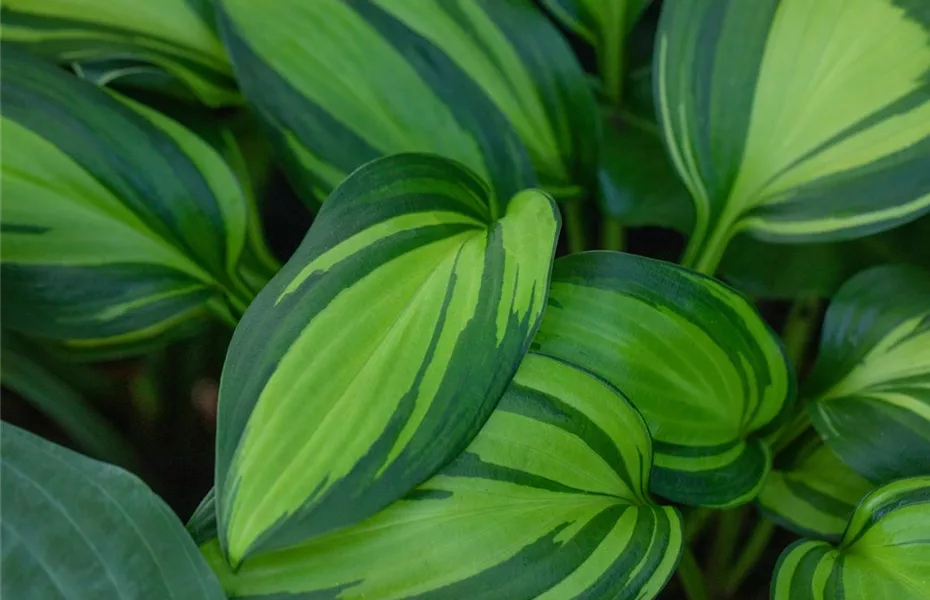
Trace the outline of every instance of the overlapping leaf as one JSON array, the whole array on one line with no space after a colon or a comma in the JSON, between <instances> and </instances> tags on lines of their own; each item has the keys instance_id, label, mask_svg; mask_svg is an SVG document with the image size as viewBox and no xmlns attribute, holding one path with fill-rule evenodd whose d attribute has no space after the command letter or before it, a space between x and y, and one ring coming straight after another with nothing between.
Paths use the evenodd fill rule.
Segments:
<instances>
[{"instance_id":1,"label":"overlapping leaf","mask_svg":"<svg viewBox=\"0 0 930 600\"><path fill-rule=\"evenodd\" d=\"M2 581L0 591L4 598L67 598L77 600L97 600L101 598L124 600L145 598L222 600L226 596L177 517L145 484L124 470L80 456L5 423L0 426L2 491Z\"/></svg>"},{"instance_id":2,"label":"overlapping leaf","mask_svg":"<svg viewBox=\"0 0 930 600\"><path fill-rule=\"evenodd\" d=\"M230 64L214 26L214 7L211 0L48 0L5 0L0 35L3 40L26 48L31 53L74 66L101 83L143 77L159 80L159 71L177 79L206 105L221 106L240 102Z\"/></svg>"},{"instance_id":3,"label":"overlapping leaf","mask_svg":"<svg viewBox=\"0 0 930 600\"><path fill-rule=\"evenodd\" d=\"M793 443L784 454L780 455L758 498L758 505L774 520L798 533L811 537L838 541L857 504L874 486L846 466L823 442L814 430L809 429L804 435Z\"/></svg>"},{"instance_id":4,"label":"overlapping leaf","mask_svg":"<svg viewBox=\"0 0 930 600\"><path fill-rule=\"evenodd\" d=\"M793 398L793 377L778 340L746 299L718 281L668 263L620 253L592 252L563 257L555 262L549 300L543 322L533 344L534 351L573 363L602 377L623 392L643 414L653 436L656 456L651 489L661 496L690 505L729 506L747 502L758 493L771 464L768 449L760 438L773 428Z\"/></svg>"},{"instance_id":5,"label":"overlapping leaf","mask_svg":"<svg viewBox=\"0 0 930 600\"><path fill-rule=\"evenodd\" d=\"M910 266L883 266L862 272L844 284L830 304L824 322L818 358L808 382L809 388L805 393L814 400L807 407L814 425L831 449L848 465L877 484L903 477L930 474L930 273Z\"/></svg>"},{"instance_id":6,"label":"overlapping leaf","mask_svg":"<svg viewBox=\"0 0 930 600\"><path fill-rule=\"evenodd\" d=\"M2 302L4 326L31 335L52 339L78 350L101 353L124 353L174 333L194 318L209 313L231 320L248 304L250 294L239 281L238 268L246 231L246 206L235 176L212 148L177 123L145 107L111 94L4 46L2 113L4 143L2 223Z\"/></svg>"},{"instance_id":7,"label":"overlapping leaf","mask_svg":"<svg viewBox=\"0 0 930 600\"><path fill-rule=\"evenodd\" d=\"M243 92L275 132L275 141L291 180L308 203L323 195L359 165L378 157L407 150L434 153L463 162L505 198L533 184L533 168L545 189L558 197L578 196L582 185L593 184L597 133L595 102L571 51L548 20L526 0L422 0L324 0L313 2L289 0L260 4L246 0L222 0L221 23Z\"/></svg>"},{"instance_id":8,"label":"overlapping leaf","mask_svg":"<svg viewBox=\"0 0 930 600\"><path fill-rule=\"evenodd\" d=\"M714 269L730 237L743 230L763 239L782 242L828 241L858 237L903 224L930 210L930 71L930 4L909 0L782 0L683 0L665 3L655 53L656 94L660 116L673 162L691 192L697 215L694 237L686 260L705 271Z\"/></svg>"},{"instance_id":9,"label":"overlapping leaf","mask_svg":"<svg viewBox=\"0 0 930 600\"><path fill-rule=\"evenodd\" d=\"M930 477L918 477L898 481L874 491L858 506L843 535L841 543L835 548L826 542L802 540L787 549L779 560L773 580L771 596L773 600L830 600L841 598L848 600L915 599L925 598L930 587Z\"/></svg>"},{"instance_id":10,"label":"overlapping leaf","mask_svg":"<svg viewBox=\"0 0 930 600\"><path fill-rule=\"evenodd\" d=\"M598 378L557 360L529 353L489 421L463 454L403 499L355 526L248 561L235 574L229 569L215 540L202 548L232 598L326 597L343 598L498 598L506 600L574 598L654 598L677 564L682 538L680 517L674 508L653 506L646 493L652 456L648 431L639 415L616 390Z\"/></svg>"},{"instance_id":11,"label":"overlapping leaf","mask_svg":"<svg viewBox=\"0 0 930 600\"><path fill-rule=\"evenodd\" d=\"M255 552L286 546L362 520L404 495L464 449L492 411L528 347L544 308L559 219L555 204L542 192L526 190L506 200L495 199L477 176L458 164L433 155L403 154L378 160L357 171L330 196L298 251L251 305L236 331L225 363L220 392L216 484L220 540L234 565Z\"/></svg>"}]
</instances>

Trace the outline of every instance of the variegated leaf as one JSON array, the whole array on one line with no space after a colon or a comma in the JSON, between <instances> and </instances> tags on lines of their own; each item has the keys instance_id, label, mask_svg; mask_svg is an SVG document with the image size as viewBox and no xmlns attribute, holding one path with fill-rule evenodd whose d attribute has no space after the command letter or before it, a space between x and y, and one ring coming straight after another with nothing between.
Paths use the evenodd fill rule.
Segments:
<instances>
[{"instance_id":1,"label":"variegated leaf","mask_svg":"<svg viewBox=\"0 0 930 600\"><path fill-rule=\"evenodd\" d=\"M930 6L925 0L679 0L664 3L655 54L656 93L659 113L673 162L691 193L696 210L696 227L684 261L705 272L714 270L730 238L743 230L768 241L789 242L831 241L859 237L894 227L930 212Z\"/></svg>"},{"instance_id":2,"label":"variegated leaf","mask_svg":"<svg viewBox=\"0 0 930 600\"><path fill-rule=\"evenodd\" d=\"M216 151L178 123L142 105L107 92L5 45L3 49L2 113L4 153L2 168L2 303L4 327L65 344L71 349L104 354L125 354L164 337L175 335L196 318L210 313L233 323L253 296L238 277L239 264L246 233L246 205L236 177Z\"/></svg>"},{"instance_id":3,"label":"variegated leaf","mask_svg":"<svg viewBox=\"0 0 930 600\"><path fill-rule=\"evenodd\" d=\"M623 392L642 413L652 433L656 457L651 489L657 494L684 504L723 507L745 503L757 496L771 464L768 447L761 439L776 427L793 399L795 379L778 340L747 299L718 281L676 265L632 255L613 252L590 252L563 257L555 262L548 306L540 329L533 343L534 351L562 359L600 376Z\"/></svg>"},{"instance_id":4,"label":"variegated leaf","mask_svg":"<svg viewBox=\"0 0 930 600\"><path fill-rule=\"evenodd\" d=\"M648 431L640 416L616 390L598 378L555 359L529 354L489 420L465 452L404 498L355 526L248 561L234 574L226 564L216 540L201 548L232 598L330 597L343 599L474 598L513 600L583 598L646 599L657 595L676 566L682 542L681 520L675 508L654 506L646 493L652 456Z\"/></svg>"},{"instance_id":5,"label":"variegated leaf","mask_svg":"<svg viewBox=\"0 0 930 600\"><path fill-rule=\"evenodd\" d=\"M809 429L779 456L769 474L757 501L761 509L773 520L797 533L810 537L835 541L839 540L855 507L875 486L847 467L823 442L815 430Z\"/></svg>"},{"instance_id":6,"label":"variegated leaf","mask_svg":"<svg viewBox=\"0 0 930 600\"><path fill-rule=\"evenodd\" d=\"M5 0L1 13L0 38L25 48L31 53L73 66L79 72L87 71L90 78L104 85L120 79L132 80L142 75L151 79L162 73L181 82L200 100L211 107L241 103L227 56L214 26L214 0L40 0Z\"/></svg>"},{"instance_id":7,"label":"variegated leaf","mask_svg":"<svg viewBox=\"0 0 930 600\"><path fill-rule=\"evenodd\" d=\"M276 145L292 182L308 203L320 197L361 164L381 156L410 151L434 153L466 164L504 198L535 184L534 169L543 188L558 198L580 196L582 186L593 185L597 142L597 116L593 97L570 49L547 19L526 0L316 0L284 0L258 4L249 0L222 0L221 24L244 94L274 131Z\"/></svg>"},{"instance_id":8,"label":"variegated leaf","mask_svg":"<svg viewBox=\"0 0 930 600\"><path fill-rule=\"evenodd\" d=\"M883 266L867 270L855 276L843 285L831 302L825 317L817 361L807 383L805 394L813 400L807 407L813 424L830 447L844 462L871 481L880 484L904 477L930 474L930 273L911 266Z\"/></svg>"},{"instance_id":9,"label":"variegated leaf","mask_svg":"<svg viewBox=\"0 0 930 600\"><path fill-rule=\"evenodd\" d=\"M494 198L478 176L448 159L416 153L382 158L357 171L331 194L298 251L251 305L235 333L224 368L220 391L216 484L220 540L234 566L256 552L287 546L360 521L401 497L462 451L490 414L524 354L542 316L559 222L558 211L549 196L529 189L503 201Z\"/></svg>"},{"instance_id":10,"label":"variegated leaf","mask_svg":"<svg viewBox=\"0 0 930 600\"><path fill-rule=\"evenodd\" d=\"M771 600L919 600L926 598L930 585L930 477L918 477L898 481L872 492L858 507L850 520L839 545L835 547L826 542L802 540L787 548L778 561L772 584Z\"/></svg>"}]
</instances>

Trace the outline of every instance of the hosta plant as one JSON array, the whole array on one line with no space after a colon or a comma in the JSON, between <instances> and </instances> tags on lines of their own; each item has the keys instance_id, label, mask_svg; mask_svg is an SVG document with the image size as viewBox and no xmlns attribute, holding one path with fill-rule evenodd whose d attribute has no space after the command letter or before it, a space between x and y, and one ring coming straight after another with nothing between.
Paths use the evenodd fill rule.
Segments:
<instances>
[{"instance_id":1,"label":"hosta plant","mask_svg":"<svg viewBox=\"0 0 930 600\"><path fill-rule=\"evenodd\" d=\"M567 599L730 598L904 600L930 598L930 189L930 5L918 0L278 0L60 0L8 1L2 9L2 193L0 216L3 417L0 594L10 598L139 599Z\"/></svg>"}]
</instances>

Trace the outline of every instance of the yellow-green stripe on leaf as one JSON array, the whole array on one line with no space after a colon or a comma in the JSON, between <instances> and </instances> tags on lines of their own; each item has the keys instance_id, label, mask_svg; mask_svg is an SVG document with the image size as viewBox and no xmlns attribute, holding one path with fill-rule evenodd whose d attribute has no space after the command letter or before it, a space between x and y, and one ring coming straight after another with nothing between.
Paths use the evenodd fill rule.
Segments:
<instances>
[{"instance_id":1,"label":"yellow-green stripe on leaf","mask_svg":"<svg viewBox=\"0 0 930 600\"><path fill-rule=\"evenodd\" d=\"M655 506L646 493L652 457L648 430L637 412L616 389L597 377L557 360L532 354L526 357L493 414L465 451L433 477L381 512L349 528L247 561L235 574L229 569L216 540L201 547L231 598L321 598L398 600L408 598L515 600L580 598L653 599L677 565L682 541L681 519L675 508Z\"/></svg>"},{"instance_id":2,"label":"yellow-green stripe on leaf","mask_svg":"<svg viewBox=\"0 0 930 600\"><path fill-rule=\"evenodd\" d=\"M656 457L651 482L654 493L683 504L722 507L749 502L759 491L770 466L769 450L761 438L777 426L794 396L794 378L777 339L748 300L720 282L672 264L617 252L587 252L557 259L545 317L533 344L534 351L567 361L598 375L622 391L643 415L652 433Z\"/></svg>"},{"instance_id":3,"label":"yellow-green stripe on leaf","mask_svg":"<svg viewBox=\"0 0 930 600\"><path fill-rule=\"evenodd\" d=\"M759 507L773 520L799 534L814 538L838 541L857 504L875 486L848 468L826 445L814 430L809 430L778 457L757 500Z\"/></svg>"},{"instance_id":4,"label":"yellow-green stripe on leaf","mask_svg":"<svg viewBox=\"0 0 930 600\"><path fill-rule=\"evenodd\" d=\"M772 582L771 600L879 600L918 600L926 598L930 585L930 477L916 477L900 480L873 491L859 504L850 520L839 545L835 547L826 542L802 540L787 548L779 559Z\"/></svg>"},{"instance_id":5,"label":"yellow-green stripe on leaf","mask_svg":"<svg viewBox=\"0 0 930 600\"><path fill-rule=\"evenodd\" d=\"M220 23L244 94L268 123L290 179L307 203L322 197L355 168L378 157L399 152L428 152L456 160L473 170L503 198L535 184L534 170L544 189L557 197L580 194L580 187L593 182L597 139L596 109L592 95L571 50L547 18L526 0L316 0L279 0L273 3L257 3L250 0L221 0Z\"/></svg>"},{"instance_id":6,"label":"yellow-green stripe on leaf","mask_svg":"<svg viewBox=\"0 0 930 600\"><path fill-rule=\"evenodd\" d=\"M99 82L106 83L123 78L130 79L142 73L149 78L161 72L181 83L198 99L211 107L241 103L227 56L214 26L214 0L40 0L5 0L1 15L0 36L4 41L24 48L32 54L73 66L79 71L100 72Z\"/></svg>"},{"instance_id":7,"label":"yellow-green stripe on leaf","mask_svg":"<svg viewBox=\"0 0 930 600\"><path fill-rule=\"evenodd\" d=\"M930 21L930 4L908 0L682 0L664 3L654 58L655 87L658 111L673 162L692 195L697 214L696 228L687 261L705 271L714 268L729 239L740 230L773 242L829 241L859 237L901 225L930 211Z\"/></svg>"},{"instance_id":8,"label":"yellow-green stripe on leaf","mask_svg":"<svg viewBox=\"0 0 930 600\"><path fill-rule=\"evenodd\" d=\"M496 201L478 177L459 164L433 155L402 154L380 159L355 172L330 195L299 249L250 306L234 335L223 371L220 393L216 481L220 540L234 565L255 552L287 546L364 519L410 491L465 448L492 411L528 347L545 307L551 263L560 222L554 202L542 192L528 189L503 202Z\"/></svg>"},{"instance_id":9,"label":"yellow-green stripe on leaf","mask_svg":"<svg viewBox=\"0 0 930 600\"><path fill-rule=\"evenodd\" d=\"M813 400L807 406L812 422L831 449L847 464L867 479L880 484L900 478L930 473L930 272L909 266L882 266L861 272L843 285L832 300L825 317L817 361L806 384L805 395Z\"/></svg>"},{"instance_id":10,"label":"yellow-green stripe on leaf","mask_svg":"<svg viewBox=\"0 0 930 600\"><path fill-rule=\"evenodd\" d=\"M3 203L0 209L3 325L8 328L58 342L77 350L101 354L123 354L167 336L175 335L196 317L210 313L228 320L244 309L249 299L236 274L246 232L246 205L234 174L210 146L171 119L126 99L111 94L5 45L2 85L2 118L4 153L2 168Z\"/></svg>"}]
</instances>

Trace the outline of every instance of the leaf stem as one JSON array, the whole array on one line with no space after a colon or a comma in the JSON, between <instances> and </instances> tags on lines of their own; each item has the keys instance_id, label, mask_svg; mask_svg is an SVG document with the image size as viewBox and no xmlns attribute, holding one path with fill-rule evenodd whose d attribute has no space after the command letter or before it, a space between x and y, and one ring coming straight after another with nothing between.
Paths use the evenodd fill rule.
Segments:
<instances>
[{"instance_id":1,"label":"leaf stem","mask_svg":"<svg viewBox=\"0 0 930 600\"><path fill-rule=\"evenodd\" d=\"M816 325L816 321L819 313L820 301L816 296L796 299L790 309L786 324L782 336L788 356L796 368L800 370L806 355L812 333Z\"/></svg>"},{"instance_id":2,"label":"leaf stem","mask_svg":"<svg viewBox=\"0 0 930 600\"><path fill-rule=\"evenodd\" d=\"M677 573L686 597L689 600L708 600L707 590L702 572L689 546L685 543L682 548L681 558L677 569Z\"/></svg>"},{"instance_id":3,"label":"leaf stem","mask_svg":"<svg viewBox=\"0 0 930 600\"><path fill-rule=\"evenodd\" d=\"M696 226L694 232L690 238L681 261L682 265L697 271L703 274L713 276L716 272L733 235L728 223L718 222L716 227L712 229L709 236L701 234L700 228Z\"/></svg>"},{"instance_id":4,"label":"leaf stem","mask_svg":"<svg viewBox=\"0 0 930 600\"><path fill-rule=\"evenodd\" d=\"M708 508L702 507L698 507L693 509L688 513L685 524L685 538L688 543L692 542L700 536L713 515L714 511Z\"/></svg>"},{"instance_id":5,"label":"leaf stem","mask_svg":"<svg viewBox=\"0 0 930 600\"><path fill-rule=\"evenodd\" d=\"M579 198L562 203L562 214L563 212L568 251L572 254L584 251L587 247L586 225L582 208L583 204Z\"/></svg>"},{"instance_id":6,"label":"leaf stem","mask_svg":"<svg viewBox=\"0 0 930 600\"><path fill-rule=\"evenodd\" d=\"M623 251L625 244L625 232L624 227L621 221L615 218L605 214L602 222L601 241L601 247L606 250Z\"/></svg>"},{"instance_id":7,"label":"leaf stem","mask_svg":"<svg viewBox=\"0 0 930 600\"><path fill-rule=\"evenodd\" d=\"M735 566L729 571L724 579L723 591L724 597L730 597L739 589L746 577L758 563L772 538L775 530L775 524L763 516L757 522Z\"/></svg>"},{"instance_id":8,"label":"leaf stem","mask_svg":"<svg viewBox=\"0 0 930 600\"><path fill-rule=\"evenodd\" d=\"M721 587L724 573L734 554L735 547L741 530L744 514L744 506L719 512L719 519L712 546L708 571L711 578L711 584L715 591Z\"/></svg>"},{"instance_id":9,"label":"leaf stem","mask_svg":"<svg viewBox=\"0 0 930 600\"><path fill-rule=\"evenodd\" d=\"M603 29L604 36L597 49L599 67L604 83L604 92L612 106L621 106L623 97L624 61L624 39L627 31L626 20L627 7L625 2L611 4L614 12L611 25Z\"/></svg>"}]
</instances>

